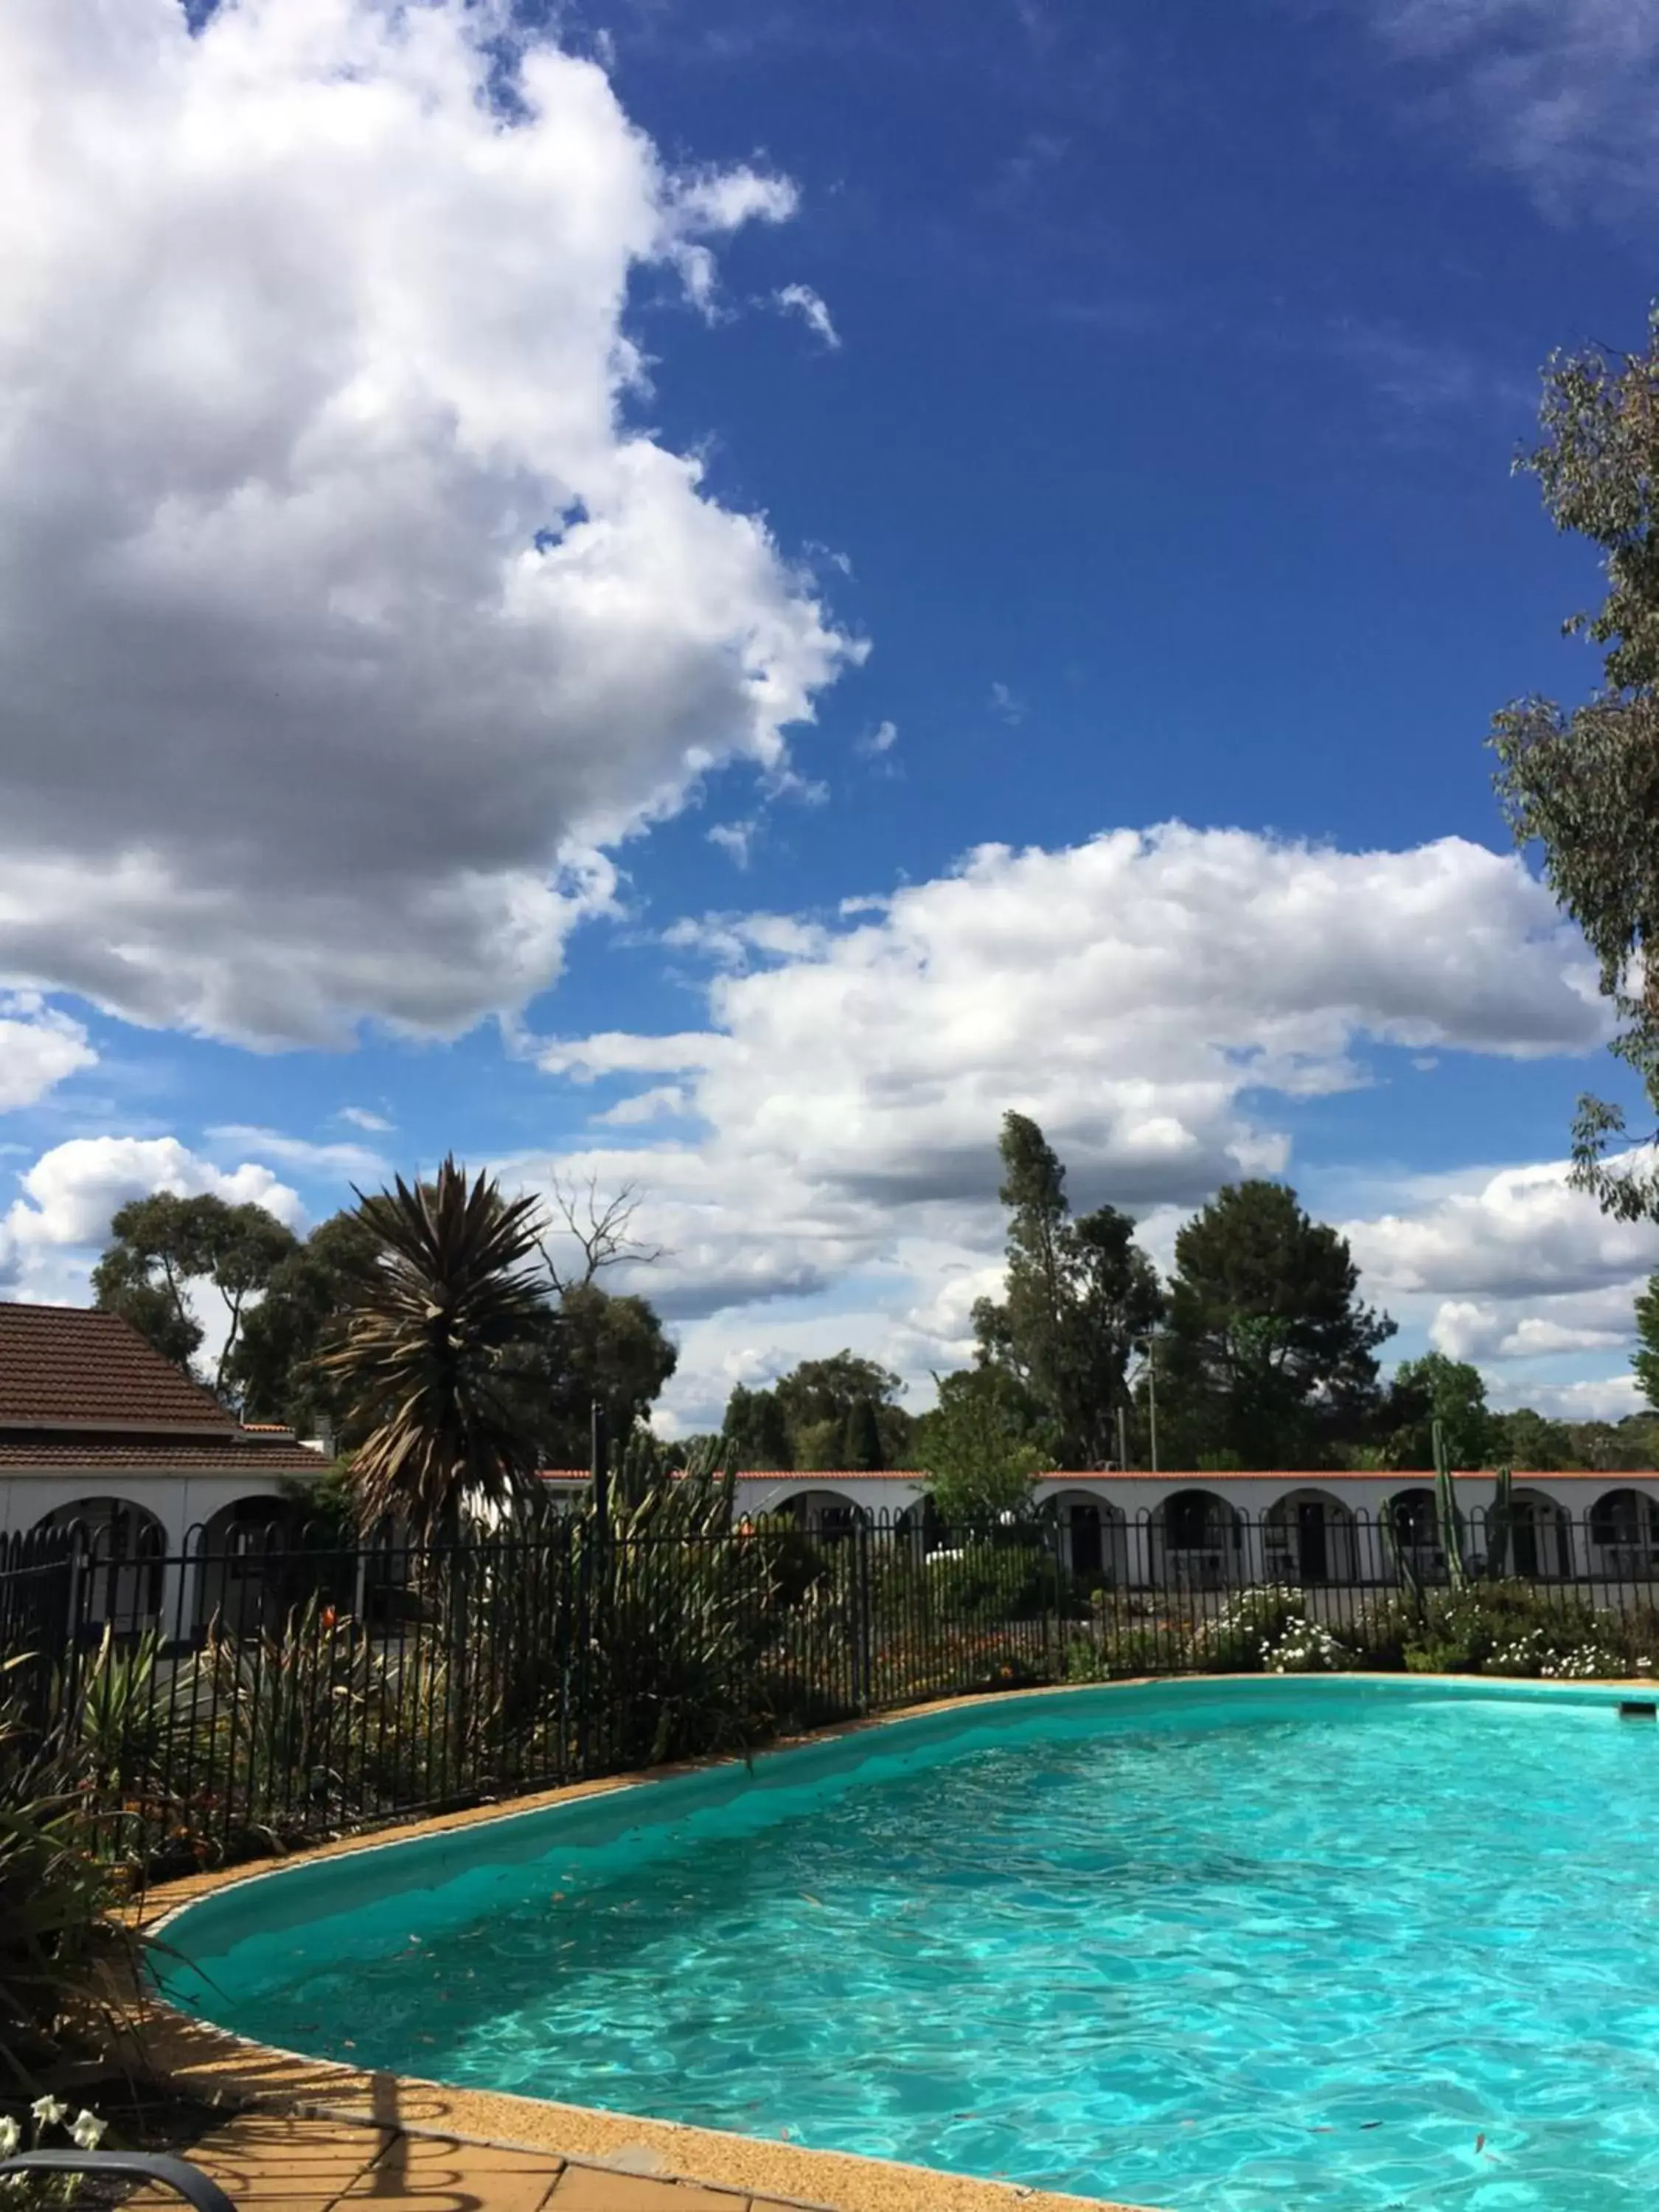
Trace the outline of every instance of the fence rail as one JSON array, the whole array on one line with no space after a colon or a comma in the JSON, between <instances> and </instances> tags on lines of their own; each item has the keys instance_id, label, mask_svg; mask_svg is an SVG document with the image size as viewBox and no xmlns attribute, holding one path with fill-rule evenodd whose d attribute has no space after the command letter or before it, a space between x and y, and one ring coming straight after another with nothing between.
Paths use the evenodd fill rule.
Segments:
<instances>
[{"instance_id":1,"label":"fence rail","mask_svg":"<svg viewBox=\"0 0 1659 2212\"><path fill-rule=\"evenodd\" d=\"M18 1727L52 1747L95 1808L107 1848L156 1869L228 1858L469 1802L492 1800L975 1689L1149 1674L1399 1666L1564 1675L1648 1675L1659 1662L1659 1554L1640 1499L1627 1515L1615 1498L1582 1521L1547 1515L1490 1548L1477 1514L1457 1559L1443 1556L1432 1521L1399 1509L1386 1527L1346 1510L1244 1515L1204 1507L1127 1519L1104 1512L951 1533L906 1517L820 1526L765 1522L708 1535L614 1538L583 1517L443 1544L386 1538L364 1545L280 1525L167 1553L121 1525L0 1539L0 1686Z\"/></svg>"}]
</instances>

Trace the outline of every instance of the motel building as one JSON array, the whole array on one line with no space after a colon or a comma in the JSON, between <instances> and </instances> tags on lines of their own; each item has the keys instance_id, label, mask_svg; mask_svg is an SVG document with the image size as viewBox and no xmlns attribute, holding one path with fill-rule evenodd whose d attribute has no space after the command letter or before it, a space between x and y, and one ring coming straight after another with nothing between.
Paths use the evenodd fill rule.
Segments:
<instances>
[{"instance_id":1,"label":"motel building","mask_svg":"<svg viewBox=\"0 0 1659 2212\"><path fill-rule=\"evenodd\" d=\"M87 1533L100 1579L90 1617L167 1623L170 1634L194 1635L211 1619L257 1611L264 1557L280 1532L304 1522L306 1490L327 1471L329 1447L279 1427L241 1424L116 1314L0 1300L0 1565L15 1539L75 1524ZM1112 1471L1049 1474L1032 1488L1065 1564L1125 1588L1219 1588L1265 1580L1313 1586L1395 1580L1398 1571L1378 1525L1386 1510L1425 1580L1444 1571L1437 1550L1431 1476L1424 1472L1200 1474ZM1659 1580L1659 1472L1523 1474L1516 1482L1515 1570L1541 1580L1626 1583ZM740 1473L736 1488L740 1518L780 1515L824 1539L860 1526L908 1530L919 1547L929 1541L922 1478L900 1473ZM1478 1552L1480 1515L1493 1496L1491 1475L1458 1477ZM548 1491L574 1504L587 1490L586 1471L547 1471Z\"/></svg>"},{"instance_id":2,"label":"motel building","mask_svg":"<svg viewBox=\"0 0 1659 2212\"><path fill-rule=\"evenodd\" d=\"M1039 1514L1054 1527L1060 1559L1072 1568L1127 1588L1231 1587L1248 1582L1336 1585L1397 1580L1398 1571L1379 1524L1388 1510L1410 1559L1427 1581L1444 1573L1436 1539L1432 1472L1161 1474L1114 1471L1048 1475L1032 1486ZM1630 1582L1659 1579L1659 1472L1517 1474L1514 1489L1513 1571L1543 1581ZM740 1473L736 1482L739 1518L781 1516L823 1537L861 1525L923 1531L925 1483L915 1471L875 1473ZM1456 1476L1474 1551L1494 1482L1486 1472ZM575 1502L589 1486L586 1471L562 1470L544 1476L550 1489Z\"/></svg>"},{"instance_id":3,"label":"motel building","mask_svg":"<svg viewBox=\"0 0 1659 2212\"><path fill-rule=\"evenodd\" d=\"M304 1490L325 1473L329 1462L322 1442L302 1443L287 1428L243 1425L115 1313L0 1300L0 1568L14 1539L75 1526L83 1532L92 1565L82 1618L132 1627L167 1623L169 1634L197 1635L214 1616L234 1622L258 1595L273 1532L304 1520Z\"/></svg>"}]
</instances>

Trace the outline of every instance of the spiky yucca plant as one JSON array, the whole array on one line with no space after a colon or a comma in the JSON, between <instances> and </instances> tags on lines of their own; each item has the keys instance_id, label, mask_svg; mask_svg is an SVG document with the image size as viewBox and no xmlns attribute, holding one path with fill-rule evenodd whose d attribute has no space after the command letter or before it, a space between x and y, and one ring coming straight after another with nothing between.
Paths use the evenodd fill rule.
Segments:
<instances>
[{"instance_id":1,"label":"spiky yucca plant","mask_svg":"<svg viewBox=\"0 0 1659 2212\"><path fill-rule=\"evenodd\" d=\"M94 1850L95 1814L84 1790L73 1753L65 1753L61 1729L49 1729L44 1738L28 1726L10 1688L21 1661L0 1662L0 2094L10 2095L51 2082L101 2042L104 2031L100 1970L112 1953L136 1954L137 1939L119 1917L122 1867L108 1849Z\"/></svg>"},{"instance_id":2,"label":"spiky yucca plant","mask_svg":"<svg viewBox=\"0 0 1659 2212\"><path fill-rule=\"evenodd\" d=\"M432 1181L358 1198L360 1215L380 1239L381 1256L349 1316L343 1342L321 1363L352 1397L368 1437L353 1456L351 1480L362 1526L395 1515L420 1536L458 1533L466 1504L501 1505L523 1493L534 1474L535 1443L499 1382L500 1355L531 1337L546 1311L545 1277L523 1264L537 1249L539 1211L532 1197L506 1200L495 1182L481 1173L469 1186L465 1170L449 1156Z\"/></svg>"},{"instance_id":3,"label":"spiky yucca plant","mask_svg":"<svg viewBox=\"0 0 1659 2212\"><path fill-rule=\"evenodd\" d=\"M587 1609L587 1664L604 1702L609 1753L619 1764L648 1765L675 1758L743 1747L753 1729L753 1662L769 1627L775 1583L763 1548L734 1532L735 1455L722 1439L699 1445L684 1467L674 1465L656 1439L639 1428L614 1451L609 1522L601 1522L592 1500L573 1529L573 1562Z\"/></svg>"}]
</instances>

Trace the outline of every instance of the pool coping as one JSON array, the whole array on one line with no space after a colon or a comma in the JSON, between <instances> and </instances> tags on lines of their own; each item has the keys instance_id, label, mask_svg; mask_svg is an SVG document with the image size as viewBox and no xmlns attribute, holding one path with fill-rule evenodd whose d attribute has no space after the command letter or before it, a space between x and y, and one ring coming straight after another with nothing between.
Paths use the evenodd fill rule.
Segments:
<instances>
[{"instance_id":1,"label":"pool coping","mask_svg":"<svg viewBox=\"0 0 1659 2212\"><path fill-rule=\"evenodd\" d=\"M204 2100L483 2143L556 2152L571 2162L845 2212L1150 2212L1150 2209L1048 2191L1008 2180L963 2176L867 2156L501 2092L464 2088L267 2046L181 2012L132 1972L112 1997L133 2063ZM144 1934L163 1942L166 1927L202 1898L324 1859L394 1849L411 1840L530 1816L547 1808L747 1762L739 1755L720 1755L598 1778L417 1820L158 1884L135 1903L131 1919ZM1167 1683L1367 1682L1521 1683L1525 1678L1365 1672L1334 1675L1146 1677L975 1692L866 1717L757 1748L754 1760L955 1710ZM1534 1692L1653 1688L1652 1682L1622 1678L1615 1681L1526 1682Z\"/></svg>"}]
</instances>

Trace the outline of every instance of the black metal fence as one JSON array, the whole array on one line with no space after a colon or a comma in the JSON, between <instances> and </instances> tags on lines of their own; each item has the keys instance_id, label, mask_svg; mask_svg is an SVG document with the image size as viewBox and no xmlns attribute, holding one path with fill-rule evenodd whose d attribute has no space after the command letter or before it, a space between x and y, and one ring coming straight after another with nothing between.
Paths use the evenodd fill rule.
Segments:
<instances>
[{"instance_id":1,"label":"black metal fence","mask_svg":"<svg viewBox=\"0 0 1659 2212\"><path fill-rule=\"evenodd\" d=\"M1446 1558L1433 1521L1407 1501L1385 1527L1344 1509L1297 1507L1247 1517L1198 1492L1133 1521L1100 1507L952 1534L909 1516L823 1526L767 1522L713 1535L617 1539L583 1517L451 1543L370 1542L274 1526L168 1554L114 1521L106 1527L0 1540L0 1692L88 1794L109 1848L155 1868L233 1857L428 1811L758 1741L964 1691L1158 1674L1400 1667L1577 1677L1648 1675L1659 1662L1659 1528L1644 1498L1620 1492L1577 1522L1543 1502L1494 1552L1474 1515L1457 1558Z\"/></svg>"}]
</instances>

